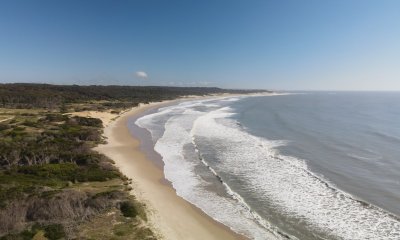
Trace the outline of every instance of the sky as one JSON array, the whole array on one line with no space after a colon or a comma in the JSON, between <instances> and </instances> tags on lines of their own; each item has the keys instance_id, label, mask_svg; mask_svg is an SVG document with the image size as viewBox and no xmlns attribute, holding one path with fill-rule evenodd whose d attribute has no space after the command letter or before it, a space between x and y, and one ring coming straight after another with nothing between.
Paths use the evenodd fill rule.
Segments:
<instances>
[{"instance_id":1,"label":"sky","mask_svg":"<svg viewBox=\"0 0 400 240\"><path fill-rule=\"evenodd\" d=\"M13 82L30 82L60 84L133 85L212 86L228 88L257 88L282 90L400 90L400 0L338 0L332 1L310 0L186 0L174 1L138 0L134 1L122 0L56 0L0 0L0 83Z\"/></svg>"}]
</instances>

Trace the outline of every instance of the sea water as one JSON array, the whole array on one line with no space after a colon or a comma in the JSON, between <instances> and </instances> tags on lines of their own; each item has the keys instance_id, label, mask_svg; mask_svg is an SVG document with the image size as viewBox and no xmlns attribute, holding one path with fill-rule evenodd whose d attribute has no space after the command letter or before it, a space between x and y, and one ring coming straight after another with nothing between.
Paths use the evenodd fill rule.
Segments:
<instances>
[{"instance_id":1,"label":"sea water","mask_svg":"<svg viewBox=\"0 0 400 240\"><path fill-rule=\"evenodd\" d=\"M162 108L135 121L136 125L149 131L156 151L163 160L165 178L170 181L178 195L195 205L211 217L235 231L253 239L400 239L400 124L400 93L380 92L309 92L266 96L232 97L187 101Z\"/></svg>"}]
</instances>

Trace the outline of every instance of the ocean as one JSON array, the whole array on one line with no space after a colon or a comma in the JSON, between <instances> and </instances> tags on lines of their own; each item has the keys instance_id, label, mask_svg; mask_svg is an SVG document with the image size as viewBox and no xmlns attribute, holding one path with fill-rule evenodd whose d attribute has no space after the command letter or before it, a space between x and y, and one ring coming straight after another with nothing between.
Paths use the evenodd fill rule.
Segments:
<instances>
[{"instance_id":1,"label":"ocean","mask_svg":"<svg viewBox=\"0 0 400 240\"><path fill-rule=\"evenodd\" d=\"M271 96L244 96L184 101L177 104L160 108L131 122L148 131L155 151L162 158L165 177L181 197L195 205L208 215L239 233L253 239L400 239L400 93L394 92L306 92L300 93L279 94Z\"/></svg>"}]
</instances>

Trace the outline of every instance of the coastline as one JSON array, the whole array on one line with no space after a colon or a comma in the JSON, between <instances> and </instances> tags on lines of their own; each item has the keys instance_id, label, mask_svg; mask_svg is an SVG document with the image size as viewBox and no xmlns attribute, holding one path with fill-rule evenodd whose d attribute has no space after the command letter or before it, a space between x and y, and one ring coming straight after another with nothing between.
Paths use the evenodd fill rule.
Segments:
<instances>
[{"instance_id":1,"label":"coastline","mask_svg":"<svg viewBox=\"0 0 400 240\"><path fill-rule=\"evenodd\" d=\"M140 105L121 114L117 119L107 124L104 130L104 136L108 143L97 146L95 150L111 158L122 173L132 180L132 193L138 200L146 205L150 224L160 238L165 239L227 239L244 239L246 238L234 232L224 225L211 218L195 206L178 196L170 184L165 184L165 180L163 172L140 148L141 139L135 134L132 135L127 125L128 119L143 113L148 110L176 102L180 99Z\"/></svg>"}]
</instances>

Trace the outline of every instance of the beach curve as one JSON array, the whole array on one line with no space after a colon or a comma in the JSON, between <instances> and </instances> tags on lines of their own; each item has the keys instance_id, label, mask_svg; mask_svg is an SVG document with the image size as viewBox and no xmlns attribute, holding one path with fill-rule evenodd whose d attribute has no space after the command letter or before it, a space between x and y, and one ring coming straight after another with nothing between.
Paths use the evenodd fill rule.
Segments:
<instances>
[{"instance_id":1,"label":"beach curve","mask_svg":"<svg viewBox=\"0 0 400 240\"><path fill-rule=\"evenodd\" d=\"M138 200L146 204L150 223L161 239L211 239L245 239L244 237L234 232L224 225L216 221L188 202L176 195L175 191L170 185L166 184L162 170L153 163L140 148L140 141L135 134L131 134L127 125L128 119L144 113L145 111L168 104L172 104L172 101L160 102L140 105L122 114L114 121L108 124L104 129L104 133L107 143L97 146L95 150L114 160L116 165L122 173L133 180L131 193L138 198Z\"/></svg>"}]
</instances>

